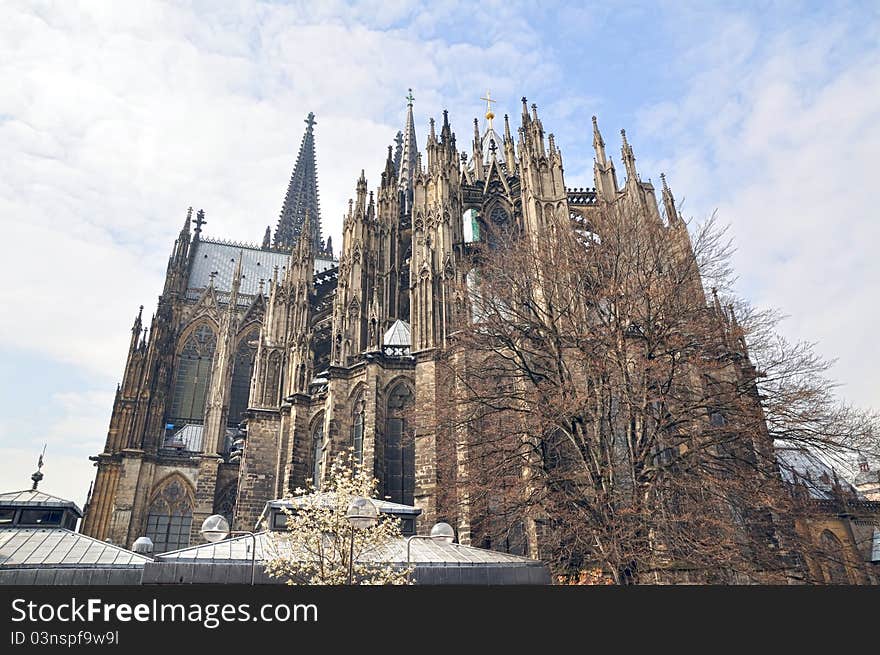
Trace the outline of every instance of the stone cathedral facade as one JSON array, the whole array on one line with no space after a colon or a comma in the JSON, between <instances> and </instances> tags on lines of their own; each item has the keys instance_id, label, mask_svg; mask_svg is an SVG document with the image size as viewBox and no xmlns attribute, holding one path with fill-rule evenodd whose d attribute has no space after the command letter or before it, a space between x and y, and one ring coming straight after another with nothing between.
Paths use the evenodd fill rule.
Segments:
<instances>
[{"instance_id":1,"label":"stone cathedral facade","mask_svg":"<svg viewBox=\"0 0 880 655\"><path fill-rule=\"evenodd\" d=\"M511 225L523 233L540 234L556 219L586 221L601 203L619 203L646 208L660 220L662 203L673 248L690 246L665 179L659 204L652 184L639 180L632 148L623 137L622 157L627 179L621 186L594 117L595 188L566 188L561 150L545 131L535 105L524 102L515 138L507 115L498 134L490 107L484 124L475 119L472 143L460 149L444 110L439 129L432 119L423 149L419 147L410 93L403 129L389 150L378 188L370 189L362 172L344 220L341 252L336 259L330 238L323 239L317 184L314 117L311 113L274 235L268 227L260 245L227 242L202 236L206 214L189 210L169 258L165 285L148 326L140 312L135 319L124 374L116 396L104 451L93 458L97 469L82 528L87 535L129 547L138 536L151 536L159 553L199 542L199 524L213 512L229 516L235 529L253 530L266 503L310 481L318 486L331 458L350 447L356 459L375 473L384 499L421 508L424 527L442 518L455 525L460 542L481 544L470 528L481 520L450 505L443 491L444 468L453 465L440 453L435 412L445 391L437 363L447 350L461 300L456 294L467 274L465 262L470 244L493 237L493 227ZM535 544L520 549L537 554Z\"/></svg>"}]
</instances>

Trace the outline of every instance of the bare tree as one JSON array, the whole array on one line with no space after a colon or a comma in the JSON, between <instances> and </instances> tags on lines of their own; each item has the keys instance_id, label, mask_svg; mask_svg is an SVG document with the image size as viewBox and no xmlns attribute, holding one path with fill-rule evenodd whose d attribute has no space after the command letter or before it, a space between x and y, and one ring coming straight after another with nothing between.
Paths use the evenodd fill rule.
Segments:
<instances>
[{"instance_id":1,"label":"bare tree","mask_svg":"<svg viewBox=\"0 0 880 655\"><path fill-rule=\"evenodd\" d=\"M437 428L464 468L456 478L459 509L467 515L474 544L525 552L549 560L559 574L618 583L680 581L715 582L780 582L811 577L803 558L809 545L795 525L805 509L782 479L774 449L777 440L835 459L868 447L876 416L839 404L827 375L829 363L816 356L810 344L790 344L775 333L779 317L732 298L731 242L712 217L691 236L679 216L666 223L647 209L619 203L597 207L589 220L555 219L541 238L510 232L492 235L493 248L478 245L472 252L473 267L458 294L467 301L445 363L450 393Z\"/></svg>"}]
</instances>

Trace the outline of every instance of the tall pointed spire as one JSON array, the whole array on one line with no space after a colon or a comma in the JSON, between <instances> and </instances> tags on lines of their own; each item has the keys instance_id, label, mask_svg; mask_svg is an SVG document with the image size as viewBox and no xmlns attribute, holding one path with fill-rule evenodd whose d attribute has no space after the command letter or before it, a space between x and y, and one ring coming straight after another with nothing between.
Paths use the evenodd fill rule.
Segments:
<instances>
[{"instance_id":1,"label":"tall pointed spire","mask_svg":"<svg viewBox=\"0 0 880 655\"><path fill-rule=\"evenodd\" d=\"M288 187L274 236L274 246L292 248L295 244L304 224L307 209L311 217L311 236L316 251L320 250L321 232L314 139L314 115L311 111L305 120L307 127L303 137L297 160Z\"/></svg>"},{"instance_id":2,"label":"tall pointed spire","mask_svg":"<svg viewBox=\"0 0 880 655\"><path fill-rule=\"evenodd\" d=\"M417 166L418 154L418 149L413 114L413 105L414 99L410 88L407 98L407 112L405 129L403 135L402 153L400 158L398 179L401 190L407 193L407 205L411 202L409 196L413 186L413 180Z\"/></svg>"}]
</instances>

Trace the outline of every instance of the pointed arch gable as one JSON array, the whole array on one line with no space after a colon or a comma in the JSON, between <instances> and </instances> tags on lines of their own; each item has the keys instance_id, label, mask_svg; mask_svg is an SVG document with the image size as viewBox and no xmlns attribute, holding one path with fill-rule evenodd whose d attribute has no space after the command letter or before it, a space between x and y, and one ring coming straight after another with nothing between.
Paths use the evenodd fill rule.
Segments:
<instances>
[{"instance_id":1,"label":"pointed arch gable","mask_svg":"<svg viewBox=\"0 0 880 655\"><path fill-rule=\"evenodd\" d=\"M163 490L175 481L179 483L185 491L190 504L194 504L195 492L195 485L185 476L177 471L173 471L164 475L154 484L149 498L151 503L156 499Z\"/></svg>"}]
</instances>

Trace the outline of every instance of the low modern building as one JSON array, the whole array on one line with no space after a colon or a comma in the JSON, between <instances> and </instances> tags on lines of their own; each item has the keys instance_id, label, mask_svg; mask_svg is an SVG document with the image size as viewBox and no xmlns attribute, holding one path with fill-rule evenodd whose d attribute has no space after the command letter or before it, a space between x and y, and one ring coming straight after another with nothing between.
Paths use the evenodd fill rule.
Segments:
<instances>
[{"instance_id":1,"label":"low modern building","mask_svg":"<svg viewBox=\"0 0 880 655\"><path fill-rule=\"evenodd\" d=\"M91 538L74 531L83 513L75 503L37 490L35 483L33 489L0 494L0 584L21 585L119 585L140 584L144 565L150 558L117 546Z\"/></svg>"},{"instance_id":2,"label":"low modern building","mask_svg":"<svg viewBox=\"0 0 880 655\"><path fill-rule=\"evenodd\" d=\"M269 501L264 509L260 522L269 528L256 533L190 547L153 556L137 553L107 542L103 542L74 531L83 513L75 503L38 491L35 484L33 489L0 494L0 584L21 585L111 585L249 584L254 566L256 584L283 584L285 580L266 576L262 565L273 551L271 533L286 530L285 508L295 510L297 499ZM440 543L426 539L407 540L415 531L416 520L421 510L412 506L374 500L378 512L400 518L404 536L373 554L373 560L406 567L408 557L413 569L412 580L418 584L462 584L467 585L550 584L550 573L545 563L523 557L452 543Z\"/></svg>"}]
</instances>

